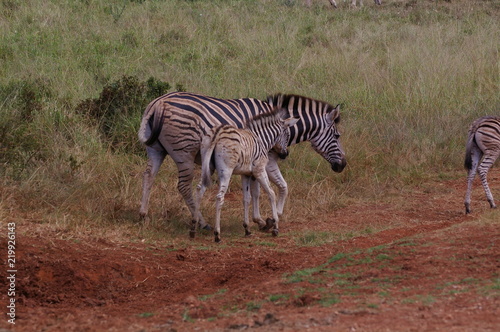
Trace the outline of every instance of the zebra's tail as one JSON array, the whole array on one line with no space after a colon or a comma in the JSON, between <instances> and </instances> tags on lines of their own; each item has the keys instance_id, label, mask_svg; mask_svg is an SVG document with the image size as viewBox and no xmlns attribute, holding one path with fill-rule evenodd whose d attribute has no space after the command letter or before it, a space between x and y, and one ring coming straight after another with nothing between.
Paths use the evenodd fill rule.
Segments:
<instances>
[{"instance_id":1,"label":"zebra's tail","mask_svg":"<svg viewBox=\"0 0 500 332\"><path fill-rule=\"evenodd\" d=\"M475 140L475 135L480 126L482 125L484 121L491 118L492 117L486 116L478 119L473 122L470 127L468 133L468 137L466 145L466 150L464 164L465 169L470 170L472 167L472 148L477 144Z\"/></svg>"},{"instance_id":2,"label":"zebra's tail","mask_svg":"<svg viewBox=\"0 0 500 332\"><path fill-rule=\"evenodd\" d=\"M163 107L159 113L157 110L154 106L155 102L151 102L147 107L144 113L138 133L138 137L140 142L148 146L152 145L158 138L161 132L163 126L163 122L165 110Z\"/></svg>"},{"instance_id":3,"label":"zebra's tail","mask_svg":"<svg viewBox=\"0 0 500 332\"><path fill-rule=\"evenodd\" d=\"M470 170L471 170L472 166L472 148L475 143L474 135L475 137L475 132L469 131L468 139L467 139L465 156L464 165L465 169Z\"/></svg>"},{"instance_id":4,"label":"zebra's tail","mask_svg":"<svg viewBox=\"0 0 500 332\"><path fill-rule=\"evenodd\" d=\"M202 182L203 186L208 187L212 184L211 176L212 172L211 171L211 166L212 156L216 145L215 142L215 136L213 140L210 136L205 136L202 140L201 147L200 151L202 160Z\"/></svg>"}]
</instances>

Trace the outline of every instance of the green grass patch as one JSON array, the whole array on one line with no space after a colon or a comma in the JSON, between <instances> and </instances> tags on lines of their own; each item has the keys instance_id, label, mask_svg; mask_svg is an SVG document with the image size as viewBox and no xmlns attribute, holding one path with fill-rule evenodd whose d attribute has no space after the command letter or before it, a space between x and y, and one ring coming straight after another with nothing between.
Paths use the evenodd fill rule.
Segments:
<instances>
[{"instance_id":1,"label":"green grass patch","mask_svg":"<svg viewBox=\"0 0 500 332\"><path fill-rule=\"evenodd\" d=\"M219 289L216 293L212 294L202 295L198 297L200 301L205 301L212 298L216 297L221 296L227 292L227 289L223 288L221 289Z\"/></svg>"},{"instance_id":2,"label":"green grass patch","mask_svg":"<svg viewBox=\"0 0 500 332\"><path fill-rule=\"evenodd\" d=\"M246 307L245 305L247 311L258 311L262 307L262 303L258 302L252 302L254 301L246 303Z\"/></svg>"},{"instance_id":3,"label":"green grass patch","mask_svg":"<svg viewBox=\"0 0 500 332\"><path fill-rule=\"evenodd\" d=\"M289 294L272 294L274 295L270 295L268 298L269 301L275 304L280 304L285 302L289 300L290 296Z\"/></svg>"},{"instance_id":4,"label":"green grass patch","mask_svg":"<svg viewBox=\"0 0 500 332\"><path fill-rule=\"evenodd\" d=\"M149 312L143 312L145 313L141 313L137 315L138 317L145 318L153 317L156 314Z\"/></svg>"}]
</instances>

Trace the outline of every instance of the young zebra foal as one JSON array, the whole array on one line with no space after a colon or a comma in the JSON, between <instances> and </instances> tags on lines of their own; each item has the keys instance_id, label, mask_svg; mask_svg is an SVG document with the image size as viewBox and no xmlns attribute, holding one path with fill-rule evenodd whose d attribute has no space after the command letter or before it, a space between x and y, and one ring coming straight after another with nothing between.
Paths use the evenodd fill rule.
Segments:
<instances>
[{"instance_id":1,"label":"young zebra foal","mask_svg":"<svg viewBox=\"0 0 500 332\"><path fill-rule=\"evenodd\" d=\"M202 180L197 187L196 211L190 234L193 239L201 215L200 210L201 200L206 189L211 183L211 164L213 160L219 179L219 190L216 203L216 219L214 228L215 242L220 242L220 215L226 191L232 174L240 174L242 179L244 212L244 227L246 236L250 235L248 211L251 198L250 189L250 181L252 176L257 180L267 193L269 197L274 221L272 235L277 236L279 231L278 226L278 217L275 194L271 187L266 170L266 166L268 162L268 153L272 149L283 158L287 156L288 152L287 148L290 137L289 127L295 125L299 118L282 118L290 116L286 110L279 108L275 108L271 112L261 114L248 121L242 130L229 125L222 125L213 129L213 135L209 136L203 140L201 152L202 156Z\"/></svg>"},{"instance_id":2,"label":"young zebra foal","mask_svg":"<svg viewBox=\"0 0 500 332\"><path fill-rule=\"evenodd\" d=\"M466 214L471 212L470 208L472 184L477 171L478 172L489 203L491 208L496 208L493 197L488 185L487 178L488 171L500 154L500 117L486 116L474 121L469 129L464 166L468 171L468 182L464 205L465 203Z\"/></svg>"}]
</instances>

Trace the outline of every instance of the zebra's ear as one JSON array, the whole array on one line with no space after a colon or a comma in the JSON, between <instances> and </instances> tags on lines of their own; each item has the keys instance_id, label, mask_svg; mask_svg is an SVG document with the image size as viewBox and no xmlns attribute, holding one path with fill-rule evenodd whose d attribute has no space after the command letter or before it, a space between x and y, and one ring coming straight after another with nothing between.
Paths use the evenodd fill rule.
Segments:
<instances>
[{"instance_id":1,"label":"zebra's ear","mask_svg":"<svg viewBox=\"0 0 500 332\"><path fill-rule=\"evenodd\" d=\"M338 123L340 120L340 104L339 104L336 106L327 113L327 120L329 124Z\"/></svg>"},{"instance_id":2,"label":"zebra's ear","mask_svg":"<svg viewBox=\"0 0 500 332\"><path fill-rule=\"evenodd\" d=\"M284 108L280 107L276 107L278 110L279 118L283 120L284 120L290 117L288 110Z\"/></svg>"},{"instance_id":3,"label":"zebra's ear","mask_svg":"<svg viewBox=\"0 0 500 332\"><path fill-rule=\"evenodd\" d=\"M295 125L300 119L299 117L294 117L292 118L293 117L289 118L285 120L284 119L285 126L290 127Z\"/></svg>"}]
</instances>

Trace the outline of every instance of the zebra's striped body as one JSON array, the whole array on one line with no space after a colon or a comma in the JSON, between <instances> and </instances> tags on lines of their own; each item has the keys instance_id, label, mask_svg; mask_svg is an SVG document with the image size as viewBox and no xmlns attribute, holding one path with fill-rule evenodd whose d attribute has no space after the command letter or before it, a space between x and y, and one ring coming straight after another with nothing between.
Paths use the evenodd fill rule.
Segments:
<instances>
[{"instance_id":1,"label":"zebra's striped body","mask_svg":"<svg viewBox=\"0 0 500 332\"><path fill-rule=\"evenodd\" d=\"M472 185L474 179L477 171L479 175L489 203L491 208L496 208L495 202L487 182L487 174L489 169L500 155L500 117L486 116L474 121L469 129L464 166L468 170L467 185L467 189L464 202L467 214L471 212L470 208Z\"/></svg>"},{"instance_id":2,"label":"zebra's striped body","mask_svg":"<svg viewBox=\"0 0 500 332\"><path fill-rule=\"evenodd\" d=\"M290 132L288 128L297 122L299 118L290 118L283 120L282 117L289 117L288 112L277 108L269 113L263 113L248 121L244 129L228 125L222 125L214 129L212 134L206 137L202 147L202 182L197 186L198 193L195 216L202 216L199 212L202 197L211 180L211 165L213 160L219 179L219 191L217 195L215 228L214 233L216 242L220 242L220 214L226 192L229 186L230 179L232 174L241 174L244 198L244 225L246 235L250 235L248 214L250 199L250 181L253 176L267 192L270 200L274 222L273 231L275 237L278 233L278 217L275 194L271 187L266 171L269 151L274 147L275 151L284 158L288 153L287 149ZM194 238L198 218L193 223L190 234Z\"/></svg>"},{"instance_id":3,"label":"zebra's striped body","mask_svg":"<svg viewBox=\"0 0 500 332\"><path fill-rule=\"evenodd\" d=\"M289 110L291 116L301 118L291 130L294 136L290 138L289 145L310 140L314 149L324 156L331 164L335 171L340 172L346 164L345 157L338 139L339 135L336 124L340 118L339 107L335 108L326 103L305 97L279 94L268 98L268 102L250 98L225 100L186 92L173 92L153 100L145 110L139 131L139 138L146 146L148 157L148 163L143 180L143 191L140 212L142 218L146 217L148 209L150 193L154 179L165 157L169 154L176 164L179 172L178 188L191 212L192 220L199 219L201 228L207 225L202 216L195 216L195 205L192 195L192 185L194 165L201 162L200 153L202 138L211 133L211 129L222 124L228 124L241 129L246 121L258 114L271 111L275 104ZM287 186L279 170L277 162L280 157L272 151L266 170L271 181L279 186L278 214L282 214L287 192ZM253 220L261 224L265 223L260 216L258 201L258 185L252 187L253 209Z\"/></svg>"}]
</instances>

